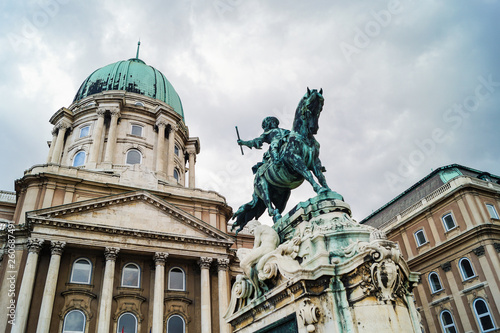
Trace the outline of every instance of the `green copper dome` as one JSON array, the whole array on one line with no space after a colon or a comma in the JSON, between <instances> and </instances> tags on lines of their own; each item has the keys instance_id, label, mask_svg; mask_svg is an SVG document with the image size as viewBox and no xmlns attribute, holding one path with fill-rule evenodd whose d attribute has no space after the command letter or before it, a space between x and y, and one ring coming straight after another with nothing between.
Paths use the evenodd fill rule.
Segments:
<instances>
[{"instance_id":1,"label":"green copper dome","mask_svg":"<svg viewBox=\"0 0 500 333\"><path fill-rule=\"evenodd\" d=\"M164 75L154 67L146 65L145 62L137 58L133 58L125 61L119 61L96 70L83 82L74 99L75 102L84 98L103 91L118 90L122 90L147 96L164 102L168 104L183 118L184 118L181 100L173 87Z\"/></svg>"}]
</instances>

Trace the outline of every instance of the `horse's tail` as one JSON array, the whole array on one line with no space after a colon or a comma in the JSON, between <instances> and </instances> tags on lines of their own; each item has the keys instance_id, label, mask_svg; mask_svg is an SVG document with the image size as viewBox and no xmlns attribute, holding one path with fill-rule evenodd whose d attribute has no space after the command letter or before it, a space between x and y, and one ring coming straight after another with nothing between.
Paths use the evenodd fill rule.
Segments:
<instances>
[{"instance_id":1,"label":"horse's tail","mask_svg":"<svg viewBox=\"0 0 500 333\"><path fill-rule=\"evenodd\" d=\"M254 193L252 197L252 201L249 202L241 206L234 214L232 218L237 220L233 224L231 230L233 230L237 227L240 227L235 231L236 236L246 225L250 221L254 219L258 219L265 211L266 207L263 201Z\"/></svg>"}]
</instances>

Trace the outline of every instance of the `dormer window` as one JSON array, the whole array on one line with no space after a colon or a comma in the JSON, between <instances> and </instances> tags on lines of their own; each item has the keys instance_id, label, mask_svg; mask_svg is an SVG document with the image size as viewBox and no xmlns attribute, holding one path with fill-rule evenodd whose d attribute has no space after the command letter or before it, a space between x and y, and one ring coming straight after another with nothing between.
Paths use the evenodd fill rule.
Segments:
<instances>
[{"instance_id":1,"label":"dormer window","mask_svg":"<svg viewBox=\"0 0 500 333\"><path fill-rule=\"evenodd\" d=\"M131 128L131 133L132 135L142 137L143 127L138 125L132 125Z\"/></svg>"},{"instance_id":2,"label":"dormer window","mask_svg":"<svg viewBox=\"0 0 500 333\"><path fill-rule=\"evenodd\" d=\"M134 105L144 107L145 106L142 102L138 101L134 103L136 104Z\"/></svg>"}]
</instances>

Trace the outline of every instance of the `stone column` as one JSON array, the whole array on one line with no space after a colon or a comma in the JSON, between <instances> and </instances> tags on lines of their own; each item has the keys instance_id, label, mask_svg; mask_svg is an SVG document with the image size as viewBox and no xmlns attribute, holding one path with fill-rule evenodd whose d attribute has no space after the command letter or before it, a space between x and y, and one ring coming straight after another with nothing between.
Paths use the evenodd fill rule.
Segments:
<instances>
[{"instance_id":1,"label":"stone column","mask_svg":"<svg viewBox=\"0 0 500 333\"><path fill-rule=\"evenodd\" d=\"M113 284L115 269L115 262L120 249L112 247L107 247L104 253L106 258L106 262L103 281L102 287L100 307L99 308L99 317L98 322L97 333L109 333L110 327L111 312L113 291Z\"/></svg>"},{"instance_id":2,"label":"stone column","mask_svg":"<svg viewBox=\"0 0 500 333\"><path fill-rule=\"evenodd\" d=\"M218 284L219 306L219 319L220 333L231 333L230 325L225 321L223 317L228 309L229 301L229 287L228 283L227 274L229 263L229 259L223 258L218 260Z\"/></svg>"},{"instance_id":3,"label":"stone column","mask_svg":"<svg viewBox=\"0 0 500 333\"><path fill-rule=\"evenodd\" d=\"M56 140L57 140L57 127L54 127L53 131L52 132L53 137L50 146L47 161L47 163L51 163L53 152Z\"/></svg>"},{"instance_id":4,"label":"stone column","mask_svg":"<svg viewBox=\"0 0 500 333\"><path fill-rule=\"evenodd\" d=\"M107 167L111 168L114 161L113 160L114 153L116 145L118 120L120 116L119 108L113 108L111 111L111 119L106 149L104 161Z\"/></svg>"},{"instance_id":5,"label":"stone column","mask_svg":"<svg viewBox=\"0 0 500 333\"><path fill-rule=\"evenodd\" d=\"M165 262L168 256L168 253L156 252L154 256L155 266L154 298L153 310L152 329L151 333L163 333L163 326L164 304L164 297L165 275Z\"/></svg>"},{"instance_id":6,"label":"stone column","mask_svg":"<svg viewBox=\"0 0 500 333\"><path fill-rule=\"evenodd\" d=\"M58 131L58 132L53 152L52 153L51 163L58 164L60 164L63 145L66 132L69 126L69 125L63 122L62 122L57 125Z\"/></svg>"},{"instance_id":7,"label":"stone column","mask_svg":"<svg viewBox=\"0 0 500 333\"><path fill-rule=\"evenodd\" d=\"M95 168L95 165L98 161L98 156L100 155L100 151L102 144L102 138L104 122L105 110L100 107L97 111L97 115L98 117L96 125L93 131L93 143L89 155L88 159L88 163L93 163Z\"/></svg>"},{"instance_id":8,"label":"stone column","mask_svg":"<svg viewBox=\"0 0 500 333\"><path fill-rule=\"evenodd\" d=\"M175 147L175 134L178 128L177 125L175 125L171 124L169 133L168 138L169 143L168 150L167 175L168 179L174 181L174 176L173 178L174 173L175 161L174 163Z\"/></svg>"},{"instance_id":9,"label":"stone column","mask_svg":"<svg viewBox=\"0 0 500 333\"><path fill-rule=\"evenodd\" d=\"M39 316L36 333L48 333L49 331L54 301L56 290L59 271L61 256L66 243L61 241L51 241L51 257L46 279Z\"/></svg>"},{"instance_id":10,"label":"stone column","mask_svg":"<svg viewBox=\"0 0 500 333\"><path fill-rule=\"evenodd\" d=\"M26 329L34 284L35 276L38 260L38 256L42 247L44 240L34 238L30 238L28 241L28 255L23 277L20 288L16 308L16 316L15 323L12 327L11 333L24 333Z\"/></svg>"},{"instance_id":11,"label":"stone column","mask_svg":"<svg viewBox=\"0 0 500 333\"><path fill-rule=\"evenodd\" d=\"M212 324L211 321L211 313L210 280L210 274L209 270L213 259L206 257L201 257L198 263L199 263L201 271L201 329L201 333L211 333Z\"/></svg>"},{"instance_id":12,"label":"stone column","mask_svg":"<svg viewBox=\"0 0 500 333\"><path fill-rule=\"evenodd\" d=\"M167 124L163 121L159 120L156 124L158 128L158 137L157 144L156 149L157 147L156 164L156 172L161 175L165 177L165 151L164 153L165 147L165 131Z\"/></svg>"},{"instance_id":13,"label":"stone column","mask_svg":"<svg viewBox=\"0 0 500 333\"><path fill-rule=\"evenodd\" d=\"M189 158L189 188L195 188L195 169L196 155L196 151L194 150L188 150Z\"/></svg>"}]
</instances>

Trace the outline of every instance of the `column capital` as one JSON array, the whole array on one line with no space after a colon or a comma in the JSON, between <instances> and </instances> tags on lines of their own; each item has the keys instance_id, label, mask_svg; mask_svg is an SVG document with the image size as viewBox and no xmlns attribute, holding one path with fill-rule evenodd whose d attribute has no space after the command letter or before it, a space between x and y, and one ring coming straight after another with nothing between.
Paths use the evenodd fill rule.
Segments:
<instances>
[{"instance_id":1,"label":"column capital","mask_svg":"<svg viewBox=\"0 0 500 333\"><path fill-rule=\"evenodd\" d=\"M44 240L42 239L34 238L30 238L29 237L27 246L29 252L38 254L40 251L44 242Z\"/></svg>"},{"instance_id":2,"label":"column capital","mask_svg":"<svg viewBox=\"0 0 500 333\"><path fill-rule=\"evenodd\" d=\"M187 147L186 150L189 155L193 155L196 159L196 148L194 147Z\"/></svg>"},{"instance_id":3,"label":"column capital","mask_svg":"<svg viewBox=\"0 0 500 333\"><path fill-rule=\"evenodd\" d=\"M58 128L57 126L54 126L53 131L52 129L51 133L53 136L57 136Z\"/></svg>"},{"instance_id":4,"label":"column capital","mask_svg":"<svg viewBox=\"0 0 500 333\"><path fill-rule=\"evenodd\" d=\"M200 257L200 260L199 258L198 263L201 269L209 269L213 260L213 258L207 257Z\"/></svg>"},{"instance_id":5,"label":"column capital","mask_svg":"<svg viewBox=\"0 0 500 333\"><path fill-rule=\"evenodd\" d=\"M110 108L110 111L111 117L119 117L121 116L120 109L117 107L112 107L114 108Z\"/></svg>"},{"instance_id":6,"label":"column capital","mask_svg":"<svg viewBox=\"0 0 500 333\"><path fill-rule=\"evenodd\" d=\"M179 125L178 124L170 123L169 122L170 128L170 133L177 131L179 129Z\"/></svg>"},{"instance_id":7,"label":"column capital","mask_svg":"<svg viewBox=\"0 0 500 333\"><path fill-rule=\"evenodd\" d=\"M96 112L99 118L100 117L104 117L106 110L103 108L98 108L96 111Z\"/></svg>"},{"instance_id":8,"label":"column capital","mask_svg":"<svg viewBox=\"0 0 500 333\"><path fill-rule=\"evenodd\" d=\"M61 256L64 248L66 244L66 242L62 241L51 241L51 255L57 255Z\"/></svg>"},{"instance_id":9,"label":"column capital","mask_svg":"<svg viewBox=\"0 0 500 333\"><path fill-rule=\"evenodd\" d=\"M114 247L106 247L104 253L106 260L108 260L115 261L117 257L120 250L120 248Z\"/></svg>"},{"instance_id":10,"label":"column capital","mask_svg":"<svg viewBox=\"0 0 500 333\"><path fill-rule=\"evenodd\" d=\"M229 266L230 260L227 258L218 258L217 261L217 267L219 271L227 271Z\"/></svg>"},{"instance_id":11,"label":"column capital","mask_svg":"<svg viewBox=\"0 0 500 333\"><path fill-rule=\"evenodd\" d=\"M71 127L71 123L70 125L69 123L65 121L61 121L55 126L58 130L63 129L67 129Z\"/></svg>"},{"instance_id":12,"label":"column capital","mask_svg":"<svg viewBox=\"0 0 500 333\"><path fill-rule=\"evenodd\" d=\"M155 124L156 124L157 127L161 127L166 128L169 124L166 120L162 119L158 119Z\"/></svg>"},{"instance_id":13,"label":"column capital","mask_svg":"<svg viewBox=\"0 0 500 333\"><path fill-rule=\"evenodd\" d=\"M155 252L154 256L154 260L156 265L164 266L167 259L169 255L168 253L164 252Z\"/></svg>"}]
</instances>

